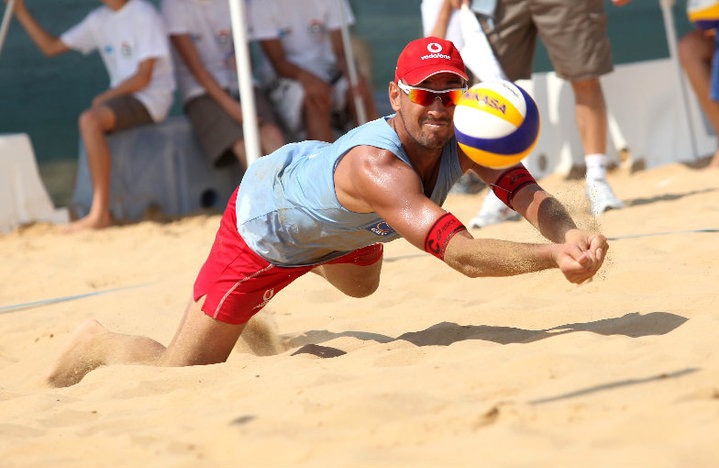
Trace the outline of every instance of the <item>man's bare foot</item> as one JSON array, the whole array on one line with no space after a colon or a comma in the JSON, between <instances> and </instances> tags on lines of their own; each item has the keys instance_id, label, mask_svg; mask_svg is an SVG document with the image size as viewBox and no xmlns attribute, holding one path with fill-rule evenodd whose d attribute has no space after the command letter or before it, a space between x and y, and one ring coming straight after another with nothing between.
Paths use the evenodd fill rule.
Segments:
<instances>
[{"instance_id":1,"label":"man's bare foot","mask_svg":"<svg viewBox=\"0 0 719 468\"><path fill-rule=\"evenodd\" d=\"M110 216L102 216L96 217L88 215L69 224L64 227L64 233L72 233L85 230L99 230L108 227L112 224Z\"/></svg>"},{"instance_id":2,"label":"man's bare foot","mask_svg":"<svg viewBox=\"0 0 719 468\"><path fill-rule=\"evenodd\" d=\"M47 384L56 387L64 387L76 384L88 373L94 369L104 364L99 356L95 338L99 335L108 331L95 319L90 319L79 326L75 331L68 346L63 351L56 362L47 375Z\"/></svg>"}]
</instances>

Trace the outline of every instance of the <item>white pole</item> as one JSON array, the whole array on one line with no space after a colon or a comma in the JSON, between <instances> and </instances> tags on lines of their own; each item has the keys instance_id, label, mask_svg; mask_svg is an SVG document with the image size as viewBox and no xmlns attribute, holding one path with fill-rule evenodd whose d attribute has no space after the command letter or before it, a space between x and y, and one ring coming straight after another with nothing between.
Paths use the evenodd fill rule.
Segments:
<instances>
[{"instance_id":1,"label":"white pole","mask_svg":"<svg viewBox=\"0 0 719 468\"><path fill-rule=\"evenodd\" d=\"M2 21L0 25L0 51L1 53L6 36L9 26L10 20L12 16L15 0L9 0L6 7Z\"/></svg>"},{"instance_id":2,"label":"white pole","mask_svg":"<svg viewBox=\"0 0 719 468\"><path fill-rule=\"evenodd\" d=\"M358 124L363 124L367 122L366 112L362 98L359 94L354 91L358 84L358 78L352 46L350 38L348 20L348 13L345 7L345 0L338 0L340 10L342 19L342 28L341 28L343 44L349 77L350 86L352 87L356 112L357 116Z\"/></svg>"},{"instance_id":3,"label":"white pole","mask_svg":"<svg viewBox=\"0 0 719 468\"><path fill-rule=\"evenodd\" d=\"M667 40L670 53L670 57L673 64L681 93L682 109L682 118L686 123L691 145L692 155L694 159L698 159L698 154L693 127L689 110L689 105L683 73L678 59L676 32L674 25L672 8L674 4L674 0L659 0L660 6L662 10L663 17Z\"/></svg>"},{"instance_id":4,"label":"white pole","mask_svg":"<svg viewBox=\"0 0 719 468\"><path fill-rule=\"evenodd\" d=\"M259 135L253 87L253 80L251 72L251 63L246 29L245 0L229 0L236 63L243 118L243 125L245 152L248 166L261 156L259 141Z\"/></svg>"}]
</instances>

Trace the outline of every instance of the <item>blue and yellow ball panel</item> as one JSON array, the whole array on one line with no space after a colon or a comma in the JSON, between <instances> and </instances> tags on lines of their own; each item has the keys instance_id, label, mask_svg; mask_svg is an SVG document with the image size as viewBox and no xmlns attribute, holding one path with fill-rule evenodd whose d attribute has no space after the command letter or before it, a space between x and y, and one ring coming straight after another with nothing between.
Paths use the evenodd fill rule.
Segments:
<instances>
[{"instance_id":1,"label":"blue and yellow ball panel","mask_svg":"<svg viewBox=\"0 0 719 468\"><path fill-rule=\"evenodd\" d=\"M519 162L533 150L538 139L540 124L540 118L536 104L529 94L518 86L511 84L511 88L507 89L500 88L488 89L478 85L469 90L455 110L455 133L459 146L465 154L480 165L495 168L509 167ZM522 93L516 97L510 95L512 88Z\"/></svg>"},{"instance_id":2,"label":"blue and yellow ball panel","mask_svg":"<svg viewBox=\"0 0 719 468\"><path fill-rule=\"evenodd\" d=\"M704 30L719 29L719 1L713 0L697 0L688 2L687 11L689 21L698 27Z\"/></svg>"}]
</instances>

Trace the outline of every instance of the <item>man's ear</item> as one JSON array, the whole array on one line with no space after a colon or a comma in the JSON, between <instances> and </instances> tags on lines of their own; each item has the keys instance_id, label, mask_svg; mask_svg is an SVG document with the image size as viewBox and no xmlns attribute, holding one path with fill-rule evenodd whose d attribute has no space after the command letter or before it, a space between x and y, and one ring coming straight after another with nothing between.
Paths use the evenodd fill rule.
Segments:
<instances>
[{"instance_id":1,"label":"man's ear","mask_svg":"<svg viewBox=\"0 0 719 468\"><path fill-rule=\"evenodd\" d=\"M390 103L392 108L395 112L398 112L400 108L400 100L402 91L394 81L389 82L389 87L388 91Z\"/></svg>"}]
</instances>

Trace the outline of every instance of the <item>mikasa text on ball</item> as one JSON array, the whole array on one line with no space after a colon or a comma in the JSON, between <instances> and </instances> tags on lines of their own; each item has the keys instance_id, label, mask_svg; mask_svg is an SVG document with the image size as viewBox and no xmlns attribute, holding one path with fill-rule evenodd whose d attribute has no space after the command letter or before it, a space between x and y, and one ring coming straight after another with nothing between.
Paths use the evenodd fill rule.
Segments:
<instances>
[{"instance_id":1,"label":"mikasa text on ball","mask_svg":"<svg viewBox=\"0 0 719 468\"><path fill-rule=\"evenodd\" d=\"M508 81L499 80L475 84L464 94L454 111L455 134L460 147L472 160L481 165L493 168L505 168L516 164L531 152L538 139L540 124L539 113L536 104L530 95L520 87Z\"/></svg>"}]
</instances>

